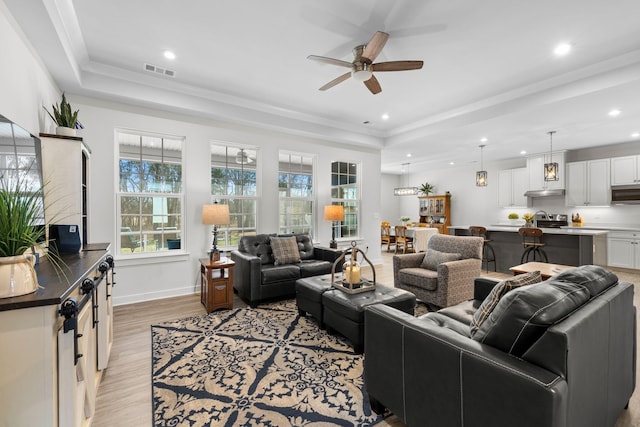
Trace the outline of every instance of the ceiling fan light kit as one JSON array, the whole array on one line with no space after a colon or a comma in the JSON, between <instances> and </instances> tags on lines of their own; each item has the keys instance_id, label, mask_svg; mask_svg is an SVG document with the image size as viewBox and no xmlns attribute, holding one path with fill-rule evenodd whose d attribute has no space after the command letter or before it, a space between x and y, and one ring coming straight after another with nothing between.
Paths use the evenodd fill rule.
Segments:
<instances>
[{"instance_id":1,"label":"ceiling fan light kit","mask_svg":"<svg viewBox=\"0 0 640 427\"><path fill-rule=\"evenodd\" d=\"M319 88L320 91L325 91L352 77L359 82L363 82L372 94L376 94L381 92L381 87L373 72L400 71L421 69L423 65L423 61L415 60L393 61L380 63L373 63L387 42L390 35L384 32L377 31L366 45L362 45L356 46L353 50L354 61L349 62L333 58L313 55L309 55L307 59L323 62L328 64L351 68L351 71L344 74L338 77Z\"/></svg>"}]
</instances>

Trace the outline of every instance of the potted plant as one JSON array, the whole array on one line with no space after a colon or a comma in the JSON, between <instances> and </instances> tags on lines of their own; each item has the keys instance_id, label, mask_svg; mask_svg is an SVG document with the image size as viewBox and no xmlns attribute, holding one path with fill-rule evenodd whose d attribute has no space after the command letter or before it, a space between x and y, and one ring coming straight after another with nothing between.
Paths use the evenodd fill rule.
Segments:
<instances>
[{"instance_id":1,"label":"potted plant","mask_svg":"<svg viewBox=\"0 0 640 427\"><path fill-rule=\"evenodd\" d=\"M45 109L49 115L57 125L56 134L66 136L76 136L76 129L82 129L83 127L78 120L78 116L79 110L73 111L70 105L67 101L64 92L62 95L62 99L59 105L53 105L53 116L49 111Z\"/></svg>"},{"instance_id":2,"label":"potted plant","mask_svg":"<svg viewBox=\"0 0 640 427\"><path fill-rule=\"evenodd\" d=\"M410 220L410 217L408 216L403 216L401 217L400 218L400 219L404 226L406 226L408 221Z\"/></svg>"},{"instance_id":3,"label":"potted plant","mask_svg":"<svg viewBox=\"0 0 640 427\"><path fill-rule=\"evenodd\" d=\"M517 222L519 218L519 214L514 212L508 214L508 218L512 224L517 224Z\"/></svg>"},{"instance_id":4,"label":"potted plant","mask_svg":"<svg viewBox=\"0 0 640 427\"><path fill-rule=\"evenodd\" d=\"M522 217L525 221L525 226L528 227L532 227L533 225L534 214L529 212L525 213L524 213Z\"/></svg>"},{"instance_id":5,"label":"potted plant","mask_svg":"<svg viewBox=\"0 0 640 427\"><path fill-rule=\"evenodd\" d=\"M37 221L41 216L41 190L34 191L26 186L23 181L11 184L0 178L0 298L12 297L27 294L35 291L38 285L35 271L33 267L35 260L35 255L33 250L43 238L44 228L36 226Z\"/></svg>"},{"instance_id":6,"label":"potted plant","mask_svg":"<svg viewBox=\"0 0 640 427\"><path fill-rule=\"evenodd\" d=\"M429 194L434 192L434 186L428 183L428 182L423 184L422 184L420 188L419 189L420 192L425 195L428 196Z\"/></svg>"}]
</instances>

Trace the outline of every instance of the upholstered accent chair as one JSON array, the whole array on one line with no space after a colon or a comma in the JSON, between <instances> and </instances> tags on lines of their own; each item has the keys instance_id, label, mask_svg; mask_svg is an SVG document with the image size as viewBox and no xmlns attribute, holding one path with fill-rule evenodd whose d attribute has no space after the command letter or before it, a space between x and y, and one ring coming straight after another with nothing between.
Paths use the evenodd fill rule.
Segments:
<instances>
[{"instance_id":1,"label":"upholstered accent chair","mask_svg":"<svg viewBox=\"0 0 640 427\"><path fill-rule=\"evenodd\" d=\"M438 234L430 238L426 252L398 255L393 256L394 286L414 293L418 299L424 302L441 308L450 306L473 298L473 289L474 279L481 275L483 239L479 237L455 236Z\"/></svg>"}]
</instances>

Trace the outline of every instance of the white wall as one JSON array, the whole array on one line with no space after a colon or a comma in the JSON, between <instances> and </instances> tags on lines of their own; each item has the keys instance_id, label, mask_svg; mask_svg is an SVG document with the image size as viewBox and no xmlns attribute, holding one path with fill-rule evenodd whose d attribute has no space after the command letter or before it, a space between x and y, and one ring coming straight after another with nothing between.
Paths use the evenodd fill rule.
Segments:
<instances>
[{"instance_id":1,"label":"white wall","mask_svg":"<svg viewBox=\"0 0 640 427\"><path fill-rule=\"evenodd\" d=\"M51 105L61 97L59 89L38 57L34 55L32 48L11 15L6 9L4 2L0 1L0 52L2 52L2 64L0 68L0 114L6 117L37 136L39 132L50 132L53 128L54 124L44 111L43 106L47 107L51 112Z\"/></svg>"},{"instance_id":2,"label":"white wall","mask_svg":"<svg viewBox=\"0 0 640 427\"><path fill-rule=\"evenodd\" d=\"M393 195L394 188L402 186L401 181L401 175L389 174L382 174L381 193L381 204L380 221L388 221L393 224L400 224L399 218L402 216L401 209L401 205L397 199L406 198Z\"/></svg>"},{"instance_id":3,"label":"white wall","mask_svg":"<svg viewBox=\"0 0 640 427\"><path fill-rule=\"evenodd\" d=\"M330 202L330 163L335 160L353 161L360 164L364 195L380 195L380 152L376 150L357 150L344 148L340 145L224 123L167 113L71 95L69 99L73 106L80 110L80 118L85 127L80 134L92 150L90 186L91 202L89 230L91 242L116 241L116 215L115 194L118 175L114 129L121 128L185 137L185 186L186 202L184 212L185 227L182 238L187 255L168 254L160 259L136 256L117 256L118 283L114 295L114 303L120 304L190 293L200 289L197 284L199 271L198 258L205 257L211 243L210 228L201 224L201 206L210 202L210 141L219 141L258 147L258 173L260 185L258 232L276 232L278 225L278 150L288 150L316 155L315 189L318 209L316 213L318 228L315 240L326 247L331 237L330 224L322 219L323 207ZM366 197L362 199L361 226L361 247L369 247L368 257L377 263L380 259L379 224L374 215L380 211L380 197Z\"/></svg>"}]
</instances>

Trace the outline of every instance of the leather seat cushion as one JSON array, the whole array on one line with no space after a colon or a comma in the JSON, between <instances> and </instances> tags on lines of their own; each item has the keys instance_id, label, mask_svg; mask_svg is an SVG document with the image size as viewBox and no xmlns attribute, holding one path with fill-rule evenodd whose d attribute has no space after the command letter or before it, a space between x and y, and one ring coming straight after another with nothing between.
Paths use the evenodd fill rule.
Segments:
<instances>
[{"instance_id":1,"label":"leather seat cushion","mask_svg":"<svg viewBox=\"0 0 640 427\"><path fill-rule=\"evenodd\" d=\"M331 275L323 275L325 276L301 278L297 280L295 284L297 298L303 298L320 303L322 300L322 294L326 291L332 289L331 280Z\"/></svg>"},{"instance_id":2,"label":"leather seat cushion","mask_svg":"<svg viewBox=\"0 0 640 427\"><path fill-rule=\"evenodd\" d=\"M332 272L331 271L333 264L328 261L316 260L314 259L302 260L298 265L300 269L300 273L301 277L307 277L327 274Z\"/></svg>"},{"instance_id":3,"label":"leather seat cushion","mask_svg":"<svg viewBox=\"0 0 640 427\"><path fill-rule=\"evenodd\" d=\"M481 325L472 338L477 341L485 343L515 356L520 357L536 340L540 338L549 326L562 319L587 302L591 298L588 288L579 284L562 281L552 278L544 282L519 287L507 293L499 302L486 320Z\"/></svg>"},{"instance_id":4,"label":"leather seat cushion","mask_svg":"<svg viewBox=\"0 0 640 427\"><path fill-rule=\"evenodd\" d=\"M474 315L481 303L481 301L475 300L469 300L461 303L438 310L441 315L446 316L459 322L465 325L470 325ZM467 335L468 331L464 334Z\"/></svg>"},{"instance_id":5,"label":"leather seat cushion","mask_svg":"<svg viewBox=\"0 0 640 427\"><path fill-rule=\"evenodd\" d=\"M398 271L398 277L401 283L403 283L428 290L436 290L438 285L437 275L437 271L430 270L419 267L415 267L413 268L404 268Z\"/></svg>"},{"instance_id":6,"label":"leather seat cushion","mask_svg":"<svg viewBox=\"0 0 640 427\"><path fill-rule=\"evenodd\" d=\"M349 294L340 290L336 289L323 293L323 304L326 309L330 309L341 317L345 318L357 323L363 323L364 319L364 309L370 305L380 303L393 307L405 312L412 312L416 302L415 294L400 289L383 286L377 286L375 290L354 294Z\"/></svg>"},{"instance_id":7,"label":"leather seat cushion","mask_svg":"<svg viewBox=\"0 0 640 427\"><path fill-rule=\"evenodd\" d=\"M294 281L300 278L300 269L298 265L290 264L284 265L262 265L262 283L267 284L284 281Z\"/></svg>"}]
</instances>

